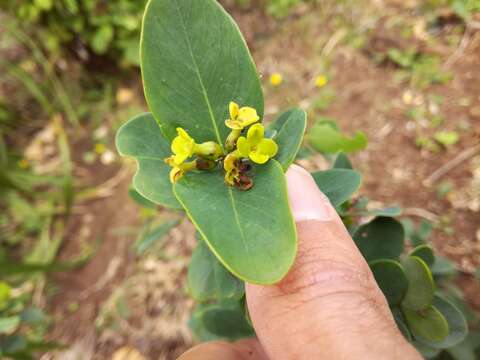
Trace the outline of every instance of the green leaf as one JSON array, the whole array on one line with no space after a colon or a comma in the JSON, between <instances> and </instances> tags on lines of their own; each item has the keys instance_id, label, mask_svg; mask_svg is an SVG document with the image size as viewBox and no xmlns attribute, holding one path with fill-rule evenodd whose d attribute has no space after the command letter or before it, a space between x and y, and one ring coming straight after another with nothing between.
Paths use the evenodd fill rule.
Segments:
<instances>
[{"instance_id":1,"label":"green leaf","mask_svg":"<svg viewBox=\"0 0 480 360\"><path fill-rule=\"evenodd\" d=\"M250 106L256 109L261 118L263 114L263 95L256 69L245 42L237 26L233 20L215 0L152 0L148 3L144 18L141 45L141 65L146 99L150 109L168 139L173 139L176 127L183 127L197 142L216 141L222 145L230 130L224 125L224 121L229 118L229 101L235 101L241 106Z\"/></svg>"},{"instance_id":2,"label":"green leaf","mask_svg":"<svg viewBox=\"0 0 480 360\"><path fill-rule=\"evenodd\" d=\"M0 334L4 334L8 335L12 333L19 327L21 319L20 316L12 316L8 317L1 317L0 320Z\"/></svg>"},{"instance_id":3,"label":"green leaf","mask_svg":"<svg viewBox=\"0 0 480 360\"><path fill-rule=\"evenodd\" d=\"M133 180L133 185L140 195L153 202L158 204L177 209L181 208L172 191L172 186L169 179L170 168L164 161L165 158L171 155L170 143L164 137L161 132L159 127L150 113L144 113L134 118L125 124L118 130L116 138L116 145L119 152L122 156L129 156L135 158L138 164L138 169Z\"/></svg>"},{"instance_id":4,"label":"green leaf","mask_svg":"<svg viewBox=\"0 0 480 360\"><path fill-rule=\"evenodd\" d=\"M150 247L158 241L162 239L171 229L179 224L179 220L169 220L152 229L145 234L136 242L134 246L138 255L145 253Z\"/></svg>"},{"instance_id":5,"label":"green leaf","mask_svg":"<svg viewBox=\"0 0 480 360\"><path fill-rule=\"evenodd\" d=\"M456 144L459 140L459 134L455 131L439 131L434 134L434 138L437 142L446 147L449 146Z\"/></svg>"},{"instance_id":6,"label":"green leaf","mask_svg":"<svg viewBox=\"0 0 480 360\"><path fill-rule=\"evenodd\" d=\"M193 313L189 325L196 336L201 340L206 341L218 339L236 340L242 338L254 336L253 330L246 320L243 307L238 301L224 301L219 303L198 306Z\"/></svg>"},{"instance_id":7,"label":"green leaf","mask_svg":"<svg viewBox=\"0 0 480 360\"><path fill-rule=\"evenodd\" d=\"M408 280L401 264L397 261L386 259L373 261L369 264L376 281L378 285L387 299L390 306L398 305L402 300L405 295L408 288Z\"/></svg>"},{"instance_id":8,"label":"green leaf","mask_svg":"<svg viewBox=\"0 0 480 360\"><path fill-rule=\"evenodd\" d=\"M278 133L274 139L277 142L279 150L275 158L282 166L285 171L286 171L295 158L300 148L304 134L307 120L305 111L298 109L291 109L282 114L274 124L281 127L274 129L278 131Z\"/></svg>"},{"instance_id":9,"label":"green leaf","mask_svg":"<svg viewBox=\"0 0 480 360\"><path fill-rule=\"evenodd\" d=\"M327 196L334 207L336 207L340 205L350 198L353 193L358 190L361 183L361 174L354 170L344 169L330 169L325 171L319 171L312 174L313 177L317 185L323 193Z\"/></svg>"},{"instance_id":10,"label":"green leaf","mask_svg":"<svg viewBox=\"0 0 480 360\"><path fill-rule=\"evenodd\" d=\"M349 137L345 136L329 123L322 121L315 124L309 131L307 135L307 139L316 150L325 153L332 153L343 152L348 153L358 151L364 149L367 145L368 142L365 134L361 132L357 132L353 137Z\"/></svg>"},{"instance_id":11,"label":"green leaf","mask_svg":"<svg viewBox=\"0 0 480 360\"><path fill-rule=\"evenodd\" d=\"M411 310L407 308L403 308L403 312L410 330L414 336L419 336L423 338L428 339L431 341L443 341L448 335L449 330L447 321L438 309L433 306L430 306L420 311Z\"/></svg>"},{"instance_id":12,"label":"green leaf","mask_svg":"<svg viewBox=\"0 0 480 360\"><path fill-rule=\"evenodd\" d=\"M114 29L110 24L105 24L99 28L95 33L91 41L91 46L95 53L100 54L105 54L108 49L113 39L114 35Z\"/></svg>"},{"instance_id":13,"label":"green leaf","mask_svg":"<svg viewBox=\"0 0 480 360\"><path fill-rule=\"evenodd\" d=\"M332 168L341 169L353 169L353 166L351 162L346 154L342 152L338 153L333 164Z\"/></svg>"},{"instance_id":14,"label":"green leaf","mask_svg":"<svg viewBox=\"0 0 480 360\"><path fill-rule=\"evenodd\" d=\"M363 255L368 262L380 259L390 259L397 260L403 251L404 243L404 230L402 225L395 219L387 217L378 217L370 222L359 227L353 235L353 239Z\"/></svg>"},{"instance_id":15,"label":"green leaf","mask_svg":"<svg viewBox=\"0 0 480 360\"><path fill-rule=\"evenodd\" d=\"M225 185L222 171L216 171L205 173L188 173L174 185L174 192L194 224L212 251L227 269L241 279L252 283L269 284L277 282L284 277L293 263L296 253L296 232L287 197L285 177L281 165L273 159L266 164L255 168L253 188L247 192Z\"/></svg>"},{"instance_id":16,"label":"green leaf","mask_svg":"<svg viewBox=\"0 0 480 360\"><path fill-rule=\"evenodd\" d=\"M435 287L432 275L426 263L418 257L410 256L404 261L403 266L409 282L408 290L402 303L402 308L407 308L416 311L420 311L428 308L433 303Z\"/></svg>"},{"instance_id":17,"label":"green leaf","mask_svg":"<svg viewBox=\"0 0 480 360\"><path fill-rule=\"evenodd\" d=\"M448 323L449 332L447 337L441 341L432 341L426 338L420 337L419 340L429 346L440 349L446 349L454 346L464 341L468 334L468 326L465 318L458 308L443 297L436 295L433 302L433 306L441 313Z\"/></svg>"},{"instance_id":18,"label":"green leaf","mask_svg":"<svg viewBox=\"0 0 480 360\"><path fill-rule=\"evenodd\" d=\"M239 300L244 294L244 284L228 272L212 253L203 240L200 240L192 255L191 261L189 265L187 281L189 290L192 297L199 301L230 299L228 298Z\"/></svg>"},{"instance_id":19,"label":"green leaf","mask_svg":"<svg viewBox=\"0 0 480 360\"><path fill-rule=\"evenodd\" d=\"M435 261L435 256L433 250L430 246L426 245L420 245L416 247L411 251L410 256L415 256L420 258L430 267L432 267Z\"/></svg>"}]
</instances>

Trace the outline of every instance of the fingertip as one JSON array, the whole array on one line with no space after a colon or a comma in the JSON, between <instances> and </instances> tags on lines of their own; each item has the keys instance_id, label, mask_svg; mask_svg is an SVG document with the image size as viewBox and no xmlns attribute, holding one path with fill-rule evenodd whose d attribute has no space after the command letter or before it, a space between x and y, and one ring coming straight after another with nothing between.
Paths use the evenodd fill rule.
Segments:
<instances>
[{"instance_id":1,"label":"fingertip","mask_svg":"<svg viewBox=\"0 0 480 360\"><path fill-rule=\"evenodd\" d=\"M298 165L292 164L286 173L288 195L292 214L296 222L311 220L329 221L335 218L335 210L326 196L321 192L310 173Z\"/></svg>"}]
</instances>

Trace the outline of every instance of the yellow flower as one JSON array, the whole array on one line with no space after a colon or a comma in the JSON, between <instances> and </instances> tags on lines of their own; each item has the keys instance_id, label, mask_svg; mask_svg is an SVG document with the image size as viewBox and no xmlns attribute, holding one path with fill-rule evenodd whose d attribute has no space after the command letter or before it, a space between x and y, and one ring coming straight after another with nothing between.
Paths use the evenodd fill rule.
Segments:
<instances>
[{"instance_id":1,"label":"yellow flower","mask_svg":"<svg viewBox=\"0 0 480 360\"><path fill-rule=\"evenodd\" d=\"M271 158L275 156L278 150L278 145L271 139L264 138L264 127L260 124L255 124L247 131L247 137L240 137L237 141L237 154L241 157L249 158L254 162L258 164L264 164Z\"/></svg>"},{"instance_id":2,"label":"yellow flower","mask_svg":"<svg viewBox=\"0 0 480 360\"><path fill-rule=\"evenodd\" d=\"M250 125L258 121L260 119L255 108L249 107L244 107L240 108L239 105L234 102L230 102L229 107L230 119L225 120L225 125L229 128L235 130L241 130Z\"/></svg>"},{"instance_id":3,"label":"yellow flower","mask_svg":"<svg viewBox=\"0 0 480 360\"><path fill-rule=\"evenodd\" d=\"M315 85L319 88L321 88L325 86L328 82L328 78L324 75L320 75L315 78Z\"/></svg>"},{"instance_id":4,"label":"yellow flower","mask_svg":"<svg viewBox=\"0 0 480 360\"><path fill-rule=\"evenodd\" d=\"M106 146L102 143L99 143L95 144L95 145L94 149L96 153L101 155L102 154L106 151Z\"/></svg>"},{"instance_id":5,"label":"yellow flower","mask_svg":"<svg viewBox=\"0 0 480 360\"><path fill-rule=\"evenodd\" d=\"M283 77L280 73L276 72L273 72L270 77L270 81L271 85L276 86L280 85L283 81Z\"/></svg>"},{"instance_id":6,"label":"yellow flower","mask_svg":"<svg viewBox=\"0 0 480 360\"><path fill-rule=\"evenodd\" d=\"M238 159L234 154L230 153L225 158L223 163L224 165L224 170L226 171L225 178L225 182L228 184L232 186L238 181L240 173L239 171L238 164Z\"/></svg>"},{"instance_id":7,"label":"yellow flower","mask_svg":"<svg viewBox=\"0 0 480 360\"><path fill-rule=\"evenodd\" d=\"M185 130L179 127L175 130L177 130L178 136L174 138L171 145L171 149L174 155L173 162L177 165L182 164L185 160L193 155L195 146L195 142L193 138L191 138Z\"/></svg>"},{"instance_id":8,"label":"yellow flower","mask_svg":"<svg viewBox=\"0 0 480 360\"><path fill-rule=\"evenodd\" d=\"M170 156L172 157L169 157L164 160L168 165L172 167L172 168L169 175L171 183L174 183L178 181L187 171L191 170L196 169L197 165L197 161L196 160L189 162L180 164L176 164L175 160L175 156Z\"/></svg>"},{"instance_id":9,"label":"yellow flower","mask_svg":"<svg viewBox=\"0 0 480 360\"><path fill-rule=\"evenodd\" d=\"M176 165L180 165L187 159L193 155L197 154L205 158L215 160L222 155L222 149L220 145L212 141L206 142L200 144L196 144L193 138L189 136L185 130L181 128L177 128L178 136L174 138L171 145L171 149L174 155L173 160Z\"/></svg>"}]
</instances>

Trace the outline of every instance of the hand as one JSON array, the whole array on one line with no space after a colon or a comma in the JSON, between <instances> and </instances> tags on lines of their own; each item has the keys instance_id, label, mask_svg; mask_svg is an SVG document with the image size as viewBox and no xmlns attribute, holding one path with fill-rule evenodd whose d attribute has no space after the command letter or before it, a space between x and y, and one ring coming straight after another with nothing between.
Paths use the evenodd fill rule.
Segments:
<instances>
[{"instance_id":1,"label":"hand","mask_svg":"<svg viewBox=\"0 0 480 360\"><path fill-rule=\"evenodd\" d=\"M291 208L296 222L298 237L298 253L296 261L289 273L280 283L270 286L246 284L246 296L249 311L258 339L246 339L232 343L217 341L201 344L182 355L178 360L251 359L356 359L399 359L406 360L423 358L403 337L394 321L385 298L378 287L366 262L360 253L336 212L324 194L319 191L311 175L299 166L292 165L286 174Z\"/></svg>"}]
</instances>

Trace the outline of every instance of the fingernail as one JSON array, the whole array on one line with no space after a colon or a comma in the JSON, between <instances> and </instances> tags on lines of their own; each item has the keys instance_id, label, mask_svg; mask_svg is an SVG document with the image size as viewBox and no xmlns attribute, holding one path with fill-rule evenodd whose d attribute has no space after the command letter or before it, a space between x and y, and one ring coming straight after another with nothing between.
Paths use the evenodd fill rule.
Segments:
<instances>
[{"instance_id":1,"label":"fingernail","mask_svg":"<svg viewBox=\"0 0 480 360\"><path fill-rule=\"evenodd\" d=\"M293 216L296 222L311 220L329 221L333 219L335 212L335 210L327 198L319 189L310 173L301 167L296 165L291 165L286 174L289 200Z\"/></svg>"}]
</instances>

